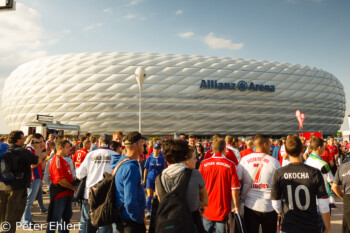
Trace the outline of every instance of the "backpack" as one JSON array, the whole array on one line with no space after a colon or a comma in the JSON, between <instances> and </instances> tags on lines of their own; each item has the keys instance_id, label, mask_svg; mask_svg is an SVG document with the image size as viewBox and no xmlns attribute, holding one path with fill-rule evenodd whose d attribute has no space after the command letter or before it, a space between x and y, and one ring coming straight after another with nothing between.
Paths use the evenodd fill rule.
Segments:
<instances>
[{"instance_id":1,"label":"backpack","mask_svg":"<svg viewBox=\"0 0 350 233\"><path fill-rule=\"evenodd\" d=\"M192 213L190 211L188 204L186 200L186 192L188 184L192 171L191 169L186 168L181 178L178 186L172 191L168 193L165 190L161 181L162 172L156 179L156 185L158 194L161 200L158 207L156 219L155 233L193 233L197 232L195 225L193 221Z\"/></svg>"},{"instance_id":2,"label":"backpack","mask_svg":"<svg viewBox=\"0 0 350 233\"><path fill-rule=\"evenodd\" d=\"M90 208L89 212L91 219L91 224L95 227L99 227L108 225L116 222L118 227L121 223L121 215L124 203L120 206L116 208L116 193L115 176L119 168L122 164L131 159L125 158L121 160L111 173L105 172L104 175L104 179L103 179L92 187L90 188L89 192L89 196L88 203Z\"/></svg>"},{"instance_id":3,"label":"backpack","mask_svg":"<svg viewBox=\"0 0 350 233\"><path fill-rule=\"evenodd\" d=\"M24 177L23 161L20 154L13 150L11 150L7 149L4 153L3 147L6 145L1 144L1 151L2 151L0 155L0 180L3 182L9 182L13 181L17 179L23 179Z\"/></svg>"}]
</instances>

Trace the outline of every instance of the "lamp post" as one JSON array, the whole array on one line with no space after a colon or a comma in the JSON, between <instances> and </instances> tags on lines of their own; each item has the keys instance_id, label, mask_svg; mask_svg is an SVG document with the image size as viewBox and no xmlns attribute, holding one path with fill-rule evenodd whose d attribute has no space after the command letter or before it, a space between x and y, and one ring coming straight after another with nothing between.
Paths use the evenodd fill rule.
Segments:
<instances>
[{"instance_id":1,"label":"lamp post","mask_svg":"<svg viewBox=\"0 0 350 233\"><path fill-rule=\"evenodd\" d=\"M141 133L141 105L142 89L142 85L146 77L145 70L143 67L138 67L135 71L135 77L137 81L139 89L139 133Z\"/></svg>"}]
</instances>

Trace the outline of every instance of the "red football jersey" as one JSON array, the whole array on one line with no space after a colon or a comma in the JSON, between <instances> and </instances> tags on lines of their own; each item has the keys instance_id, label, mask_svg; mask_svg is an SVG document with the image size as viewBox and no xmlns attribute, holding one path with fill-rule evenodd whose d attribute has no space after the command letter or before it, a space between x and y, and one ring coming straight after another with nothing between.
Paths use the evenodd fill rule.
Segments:
<instances>
[{"instance_id":1,"label":"red football jersey","mask_svg":"<svg viewBox=\"0 0 350 233\"><path fill-rule=\"evenodd\" d=\"M206 188L208 192L209 201L209 205L205 209L204 216L208 219L214 221L223 221L227 217L228 213L232 210L231 206L232 196L232 189L240 189L239 179L238 178L235 165L232 161L228 160L225 156L219 153L216 153L210 158L202 161L199 170L201 173L206 184Z\"/></svg>"},{"instance_id":2,"label":"red football jersey","mask_svg":"<svg viewBox=\"0 0 350 233\"><path fill-rule=\"evenodd\" d=\"M151 154L152 152L153 154L153 147L147 147L148 154L146 156L146 160Z\"/></svg>"},{"instance_id":3,"label":"red football jersey","mask_svg":"<svg viewBox=\"0 0 350 233\"><path fill-rule=\"evenodd\" d=\"M243 157L252 153L254 153L254 151L249 148L248 148L244 150L243 149L240 153L241 157L242 160Z\"/></svg>"},{"instance_id":4,"label":"red football jersey","mask_svg":"<svg viewBox=\"0 0 350 233\"><path fill-rule=\"evenodd\" d=\"M80 148L82 149L77 150L74 155L73 157L73 161L75 165L75 167L76 169L80 167L81 163L83 162L85 158L88 153L88 151L84 148Z\"/></svg>"},{"instance_id":5,"label":"red football jersey","mask_svg":"<svg viewBox=\"0 0 350 233\"><path fill-rule=\"evenodd\" d=\"M226 151L226 158L233 162L237 166L239 162L238 161L233 151L232 150L227 148ZM212 157L214 154L213 150L208 150L210 151L207 151L204 157L204 159L208 159Z\"/></svg>"},{"instance_id":6,"label":"red football jersey","mask_svg":"<svg viewBox=\"0 0 350 233\"><path fill-rule=\"evenodd\" d=\"M330 163L328 162L332 160L332 159L329 152L328 148L326 147L323 154L319 156L327 163Z\"/></svg>"},{"instance_id":7,"label":"red football jersey","mask_svg":"<svg viewBox=\"0 0 350 233\"><path fill-rule=\"evenodd\" d=\"M42 166L43 165L39 164L36 167L32 168L31 169L31 181L34 181L36 179L41 179L42 181L43 177L43 173ZM28 146L25 148L31 152L31 153L35 155L35 151L34 147L30 146Z\"/></svg>"},{"instance_id":8,"label":"red football jersey","mask_svg":"<svg viewBox=\"0 0 350 233\"><path fill-rule=\"evenodd\" d=\"M51 162L49 166L50 178L53 184L58 184L60 180L65 179L70 183L74 182L73 181L73 178L71 170L66 160L57 155L54 155ZM66 190L60 193L59 193L55 196L53 200L55 201L60 198L67 196L73 196L73 191L71 190Z\"/></svg>"},{"instance_id":9,"label":"red football jersey","mask_svg":"<svg viewBox=\"0 0 350 233\"><path fill-rule=\"evenodd\" d=\"M329 150L329 155L330 153L329 157L330 155L331 160L335 160L335 154L336 154L340 153L338 151L338 147L336 145L330 146L332 145L327 145L327 149Z\"/></svg>"}]
</instances>

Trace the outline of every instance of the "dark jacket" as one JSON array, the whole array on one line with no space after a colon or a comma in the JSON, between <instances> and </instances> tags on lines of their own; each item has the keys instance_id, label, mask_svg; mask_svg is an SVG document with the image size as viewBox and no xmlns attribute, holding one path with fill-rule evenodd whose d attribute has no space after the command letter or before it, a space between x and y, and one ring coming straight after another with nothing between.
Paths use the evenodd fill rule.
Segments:
<instances>
[{"instance_id":1,"label":"dark jacket","mask_svg":"<svg viewBox=\"0 0 350 233\"><path fill-rule=\"evenodd\" d=\"M3 183L5 182L0 181L0 190L4 191L5 190L17 190L25 188L29 188L31 183L31 165L37 164L38 162L38 156L35 155L23 147L18 146L14 144L10 144L9 146L9 150L10 150L18 156L21 156L21 162L22 162L19 166L23 171L24 175L22 179L17 179L9 182Z\"/></svg>"}]
</instances>

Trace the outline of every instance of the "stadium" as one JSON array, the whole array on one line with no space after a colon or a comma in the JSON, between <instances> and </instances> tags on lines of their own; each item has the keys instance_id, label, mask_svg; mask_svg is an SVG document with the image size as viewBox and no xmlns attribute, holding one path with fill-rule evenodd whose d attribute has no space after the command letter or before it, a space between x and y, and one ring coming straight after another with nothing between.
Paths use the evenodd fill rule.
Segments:
<instances>
[{"instance_id":1,"label":"stadium","mask_svg":"<svg viewBox=\"0 0 350 233\"><path fill-rule=\"evenodd\" d=\"M298 109L306 115L302 131L321 132L325 135L335 134L339 129L345 116L345 95L343 85L332 74L317 68L292 64L254 60L187 55L174 55L168 54L112 52L114 53L89 53L69 54L46 57L23 64L13 71L5 81L2 99L2 111L10 130L20 129L29 122L35 121L38 114L52 116L54 120L66 124L79 125L82 132L101 133L109 133L119 130L126 132L138 130L139 114L139 88L134 71L141 67L145 72L146 77L142 86L142 133L146 135L172 135L176 133L193 133L199 135L212 135L216 133L236 135L253 135L259 133L270 135L284 135L298 132L298 122L294 113Z\"/></svg>"}]
</instances>

